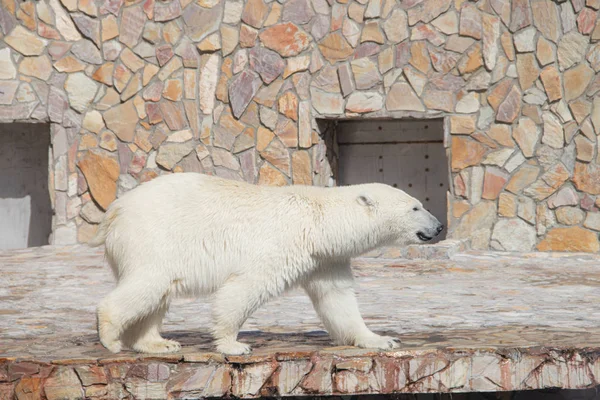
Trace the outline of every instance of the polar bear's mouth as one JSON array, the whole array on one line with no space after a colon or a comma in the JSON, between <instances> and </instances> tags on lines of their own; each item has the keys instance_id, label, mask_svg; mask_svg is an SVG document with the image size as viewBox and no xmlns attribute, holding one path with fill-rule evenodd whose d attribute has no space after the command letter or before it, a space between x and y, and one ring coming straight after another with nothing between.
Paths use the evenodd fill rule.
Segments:
<instances>
[{"instance_id":1,"label":"polar bear's mouth","mask_svg":"<svg viewBox=\"0 0 600 400\"><path fill-rule=\"evenodd\" d=\"M422 241L429 241L433 238L428 236L427 236L422 232L418 231L417 234L418 238Z\"/></svg>"}]
</instances>

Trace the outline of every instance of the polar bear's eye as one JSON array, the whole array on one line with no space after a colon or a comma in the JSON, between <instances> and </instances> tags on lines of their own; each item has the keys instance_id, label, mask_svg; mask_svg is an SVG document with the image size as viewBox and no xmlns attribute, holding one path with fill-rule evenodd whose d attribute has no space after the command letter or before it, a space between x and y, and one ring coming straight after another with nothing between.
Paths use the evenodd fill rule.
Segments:
<instances>
[{"instance_id":1,"label":"polar bear's eye","mask_svg":"<svg viewBox=\"0 0 600 400\"><path fill-rule=\"evenodd\" d=\"M413 211L418 211L418 209L419 208L415 207L414 206Z\"/></svg>"}]
</instances>

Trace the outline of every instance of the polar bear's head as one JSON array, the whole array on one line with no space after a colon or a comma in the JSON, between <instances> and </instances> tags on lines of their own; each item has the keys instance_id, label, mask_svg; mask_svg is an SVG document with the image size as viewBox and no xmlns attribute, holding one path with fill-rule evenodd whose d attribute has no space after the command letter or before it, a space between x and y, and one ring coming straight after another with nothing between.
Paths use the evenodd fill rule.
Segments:
<instances>
[{"instance_id":1,"label":"polar bear's head","mask_svg":"<svg viewBox=\"0 0 600 400\"><path fill-rule=\"evenodd\" d=\"M375 218L392 243L398 245L404 245L428 242L440 234L444 227L439 220L426 210L420 201L401 190L385 184L369 184L363 185L357 199L358 203L369 210L370 215Z\"/></svg>"}]
</instances>

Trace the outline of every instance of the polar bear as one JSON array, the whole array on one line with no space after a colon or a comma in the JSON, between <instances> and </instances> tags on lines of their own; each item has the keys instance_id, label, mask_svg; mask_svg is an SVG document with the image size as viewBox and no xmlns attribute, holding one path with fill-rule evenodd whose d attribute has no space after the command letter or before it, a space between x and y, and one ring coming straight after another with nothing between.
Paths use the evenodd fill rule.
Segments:
<instances>
[{"instance_id":1,"label":"polar bear","mask_svg":"<svg viewBox=\"0 0 600 400\"><path fill-rule=\"evenodd\" d=\"M116 288L101 301L97 310L98 331L101 343L112 352L119 352L124 346L139 352L156 353L174 352L180 349L178 342L161 338L160 327L172 298L213 295L213 335L218 352L230 355L248 354L251 350L248 345L237 341L239 330L248 317L264 303L288 289L300 286L306 291L331 338L337 344L379 349L391 349L400 346L395 338L377 335L368 329L361 316L354 293L350 259L381 246L426 242L441 232L443 227L437 219L424 209L421 203L401 190L382 184L367 184L329 188L306 186L270 187L223 179L196 173L179 173L161 176L130 191L112 203L90 245L97 246L104 244L106 257L118 282Z\"/></svg>"}]
</instances>

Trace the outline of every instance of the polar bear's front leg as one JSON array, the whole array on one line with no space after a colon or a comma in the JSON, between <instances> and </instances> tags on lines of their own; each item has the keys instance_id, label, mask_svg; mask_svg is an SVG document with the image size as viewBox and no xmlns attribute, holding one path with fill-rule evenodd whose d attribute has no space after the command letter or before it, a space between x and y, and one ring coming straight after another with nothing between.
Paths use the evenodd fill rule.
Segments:
<instances>
[{"instance_id":1,"label":"polar bear's front leg","mask_svg":"<svg viewBox=\"0 0 600 400\"><path fill-rule=\"evenodd\" d=\"M399 347L400 343L398 339L392 337L377 335L368 329L360 313L353 288L354 282L349 260L336 264L329 265L313 273L303 285L328 332L336 344L349 345L365 348L374 348L387 350Z\"/></svg>"}]
</instances>

